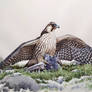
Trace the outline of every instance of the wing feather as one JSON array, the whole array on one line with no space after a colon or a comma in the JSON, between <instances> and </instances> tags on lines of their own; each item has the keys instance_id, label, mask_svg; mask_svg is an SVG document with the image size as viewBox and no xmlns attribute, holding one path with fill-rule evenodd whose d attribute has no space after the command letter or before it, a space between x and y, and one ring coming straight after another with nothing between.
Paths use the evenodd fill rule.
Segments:
<instances>
[{"instance_id":1,"label":"wing feather","mask_svg":"<svg viewBox=\"0 0 92 92\"><path fill-rule=\"evenodd\" d=\"M91 62L92 64L92 47L88 46L85 42L78 38L74 36L70 35L67 35L59 37L57 39L56 51L55 55L61 60L67 60L72 61L70 60L75 60L79 62L81 63L79 64L90 63Z\"/></svg>"},{"instance_id":2,"label":"wing feather","mask_svg":"<svg viewBox=\"0 0 92 92\"><path fill-rule=\"evenodd\" d=\"M36 44L38 40L38 37L37 39L31 40L23 43L18 47L6 58L5 59L4 61L0 62L0 68L2 68L6 66L11 65L23 60L31 60L31 59L33 56L34 50L36 46Z\"/></svg>"}]
</instances>

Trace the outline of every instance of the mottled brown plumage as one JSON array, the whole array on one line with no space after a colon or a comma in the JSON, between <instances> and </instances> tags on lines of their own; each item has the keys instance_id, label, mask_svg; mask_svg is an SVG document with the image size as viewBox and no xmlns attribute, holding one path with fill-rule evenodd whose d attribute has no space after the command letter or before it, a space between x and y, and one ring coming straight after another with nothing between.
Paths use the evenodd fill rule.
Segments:
<instances>
[{"instance_id":1,"label":"mottled brown plumage","mask_svg":"<svg viewBox=\"0 0 92 92\"><path fill-rule=\"evenodd\" d=\"M91 63L92 65L92 47L88 46L85 42L78 38L74 36L70 35L64 35L66 36L62 36L58 38L57 39L56 54L55 54L58 59L63 60L69 60L70 61L75 60L79 63L77 64L87 64Z\"/></svg>"},{"instance_id":2,"label":"mottled brown plumage","mask_svg":"<svg viewBox=\"0 0 92 92\"><path fill-rule=\"evenodd\" d=\"M4 68L3 67L11 65L23 60L29 60L28 64L25 66L29 66L34 64L40 62L44 61L43 57L45 54L54 55L56 48L56 39L55 32L54 34L55 29L59 27L56 23L52 22L50 22L45 28L42 32L40 36L37 38L33 40L26 42L23 43L14 51L3 61L0 63L0 68Z\"/></svg>"},{"instance_id":3,"label":"mottled brown plumage","mask_svg":"<svg viewBox=\"0 0 92 92\"><path fill-rule=\"evenodd\" d=\"M3 67L11 65L23 60L29 60L29 61L26 66L30 66L39 62L40 62L44 61L43 56L46 54L48 54L52 56L54 55L55 56L60 60L68 60L70 61L75 60L79 62L79 64L84 64L91 63L92 65L92 47L88 46L85 42L80 39L76 37L71 35L67 35L56 38L54 31L54 30L59 27L53 22L50 22L45 28L42 32L40 36L37 38L33 40L26 42L23 43L14 51L3 61L0 64L0 68L4 68Z\"/></svg>"}]
</instances>

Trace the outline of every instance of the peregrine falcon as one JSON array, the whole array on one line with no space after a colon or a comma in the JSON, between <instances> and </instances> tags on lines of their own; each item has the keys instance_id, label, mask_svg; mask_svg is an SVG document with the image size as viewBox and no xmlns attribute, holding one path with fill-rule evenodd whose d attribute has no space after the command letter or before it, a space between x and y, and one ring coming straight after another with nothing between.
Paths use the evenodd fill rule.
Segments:
<instances>
[{"instance_id":1,"label":"peregrine falcon","mask_svg":"<svg viewBox=\"0 0 92 92\"><path fill-rule=\"evenodd\" d=\"M50 56L46 56L47 58L47 62L50 62L50 65L51 63L54 69L54 63L53 63L55 60L55 64L56 66L55 67L57 68L57 63L56 65L57 59L56 61L55 57L62 62L62 60L68 60L70 61L75 60L80 64L87 64L91 63L92 65L92 47L91 47L88 45L82 40L77 37L71 35L67 35L59 37L56 37L55 32L56 29L60 27L55 23L53 22L50 22L41 33L41 35L37 38L33 40L28 41L23 43L8 56L4 61L0 62L0 67L1 69L5 67L16 63L23 60L29 60L29 62L25 65L28 67L30 66L46 60L46 57L44 60L44 57L46 54ZM58 62L59 64L61 63L59 62Z\"/></svg>"},{"instance_id":2,"label":"peregrine falcon","mask_svg":"<svg viewBox=\"0 0 92 92\"><path fill-rule=\"evenodd\" d=\"M25 65L28 67L34 64L38 63L42 61L44 61L43 56L46 54L50 54L48 55L53 56L55 54L56 48L56 39L55 30L60 27L55 23L54 22L50 22L41 33L41 35L37 38L33 40L28 41L23 43L10 54L4 61L0 62L0 68L4 68L5 67L16 63L23 60L29 60L29 62Z\"/></svg>"}]
</instances>

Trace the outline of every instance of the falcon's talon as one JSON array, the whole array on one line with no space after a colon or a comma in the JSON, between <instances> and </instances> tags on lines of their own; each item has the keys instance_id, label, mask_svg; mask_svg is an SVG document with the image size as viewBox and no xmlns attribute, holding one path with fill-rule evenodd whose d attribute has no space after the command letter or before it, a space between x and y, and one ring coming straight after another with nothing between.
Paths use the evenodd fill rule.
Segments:
<instances>
[{"instance_id":1,"label":"falcon's talon","mask_svg":"<svg viewBox=\"0 0 92 92\"><path fill-rule=\"evenodd\" d=\"M36 71L43 70L45 69L44 64L45 63L41 62L39 63L26 68L26 71L30 71L30 72L34 71L38 70Z\"/></svg>"}]
</instances>

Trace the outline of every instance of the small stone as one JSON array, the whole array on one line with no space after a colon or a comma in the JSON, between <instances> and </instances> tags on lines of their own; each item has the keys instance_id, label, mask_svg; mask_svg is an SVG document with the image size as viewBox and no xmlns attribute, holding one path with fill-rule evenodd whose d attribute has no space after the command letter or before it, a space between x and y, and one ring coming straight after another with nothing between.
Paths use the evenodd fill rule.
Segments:
<instances>
[{"instance_id":1,"label":"small stone","mask_svg":"<svg viewBox=\"0 0 92 92\"><path fill-rule=\"evenodd\" d=\"M63 84L61 83L65 80L64 79L62 76L58 77L57 83L58 82L59 84Z\"/></svg>"},{"instance_id":2,"label":"small stone","mask_svg":"<svg viewBox=\"0 0 92 92\"><path fill-rule=\"evenodd\" d=\"M74 84L78 82L80 80L78 78L74 78L68 82L70 83L68 84Z\"/></svg>"},{"instance_id":3,"label":"small stone","mask_svg":"<svg viewBox=\"0 0 92 92\"><path fill-rule=\"evenodd\" d=\"M4 87L3 90L3 92L9 92L9 88L8 87Z\"/></svg>"},{"instance_id":4,"label":"small stone","mask_svg":"<svg viewBox=\"0 0 92 92\"><path fill-rule=\"evenodd\" d=\"M4 72L2 71L4 70L0 69L0 74Z\"/></svg>"},{"instance_id":5,"label":"small stone","mask_svg":"<svg viewBox=\"0 0 92 92\"><path fill-rule=\"evenodd\" d=\"M71 71L73 72L79 72L79 70L78 69L74 69L74 70Z\"/></svg>"},{"instance_id":6,"label":"small stone","mask_svg":"<svg viewBox=\"0 0 92 92\"><path fill-rule=\"evenodd\" d=\"M18 76L23 75L21 73L17 72L15 73L14 73L10 76Z\"/></svg>"},{"instance_id":7,"label":"small stone","mask_svg":"<svg viewBox=\"0 0 92 92\"><path fill-rule=\"evenodd\" d=\"M16 71L12 70L7 70L4 72L9 73L14 73Z\"/></svg>"},{"instance_id":8,"label":"small stone","mask_svg":"<svg viewBox=\"0 0 92 92\"><path fill-rule=\"evenodd\" d=\"M58 83L55 81L49 80L47 86L49 87L47 88L54 89L62 90L62 86Z\"/></svg>"}]
</instances>

